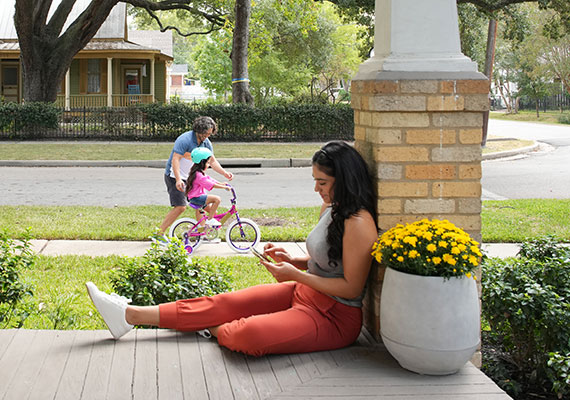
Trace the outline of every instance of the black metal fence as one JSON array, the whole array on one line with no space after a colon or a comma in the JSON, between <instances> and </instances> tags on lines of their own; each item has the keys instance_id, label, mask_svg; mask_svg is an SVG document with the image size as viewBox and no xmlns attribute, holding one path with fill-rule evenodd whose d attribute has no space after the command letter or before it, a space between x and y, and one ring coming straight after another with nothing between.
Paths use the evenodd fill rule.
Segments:
<instances>
[{"instance_id":1,"label":"black metal fence","mask_svg":"<svg viewBox=\"0 0 570 400\"><path fill-rule=\"evenodd\" d=\"M353 110L348 106L302 104L289 106L277 106L257 108L231 105L223 106L218 105L197 107L190 105L152 105L145 107L103 108L79 108L68 110L63 110L59 113L57 127L53 128L42 127L37 124L31 125L14 120L0 125L0 140L103 140L172 141L181 133L191 129L192 120L199 115L208 115L215 119L219 127L216 141L239 141L243 142L266 141L298 142L303 141L353 140L354 134Z\"/></svg>"},{"instance_id":2,"label":"black metal fence","mask_svg":"<svg viewBox=\"0 0 570 400\"><path fill-rule=\"evenodd\" d=\"M548 96L538 100L539 109L545 112L549 110L557 111L564 110L570 110L570 95L566 93L555 94L557 95ZM519 109L524 110L536 110L536 100L523 96L519 102Z\"/></svg>"}]
</instances>

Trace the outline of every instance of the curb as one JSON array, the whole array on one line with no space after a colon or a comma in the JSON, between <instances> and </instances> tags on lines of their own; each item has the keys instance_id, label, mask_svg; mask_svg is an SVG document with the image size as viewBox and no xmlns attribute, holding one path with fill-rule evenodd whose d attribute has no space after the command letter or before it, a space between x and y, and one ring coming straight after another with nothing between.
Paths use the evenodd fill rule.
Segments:
<instances>
[{"instance_id":1,"label":"curb","mask_svg":"<svg viewBox=\"0 0 570 400\"><path fill-rule=\"evenodd\" d=\"M520 148L519 149L507 150L499 152L491 153L483 155L482 160L490 160L509 157L517 155L524 154L537 150L541 144L538 142L534 142L532 145Z\"/></svg>"},{"instance_id":2,"label":"curb","mask_svg":"<svg viewBox=\"0 0 570 400\"><path fill-rule=\"evenodd\" d=\"M164 168L167 160L91 160L0 160L0 167L133 167ZM220 158L218 160L223 167L256 168L277 168L300 167L311 167L311 159L297 158L275 159L253 158L244 159L242 158ZM486 154L482 155L482 161L509 157L527 153L537 150L541 143L535 141L532 145L522 148Z\"/></svg>"}]
</instances>

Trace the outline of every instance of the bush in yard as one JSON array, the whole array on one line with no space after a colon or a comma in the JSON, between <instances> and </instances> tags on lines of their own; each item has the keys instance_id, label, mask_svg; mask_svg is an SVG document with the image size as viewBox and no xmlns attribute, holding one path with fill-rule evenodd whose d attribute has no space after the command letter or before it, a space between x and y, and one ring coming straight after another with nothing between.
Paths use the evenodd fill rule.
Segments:
<instances>
[{"instance_id":1,"label":"bush in yard","mask_svg":"<svg viewBox=\"0 0 570 400\"><path fill-rule=\"evenodd\" d=\"M188 257L186 250L182 247L180 241L173 239L166 247L153 243L150 248L142 258L125 258L122 265L111 276L112 286L118 294L131 299L134 305L156 305L162 303L175 301L181 299L208 296L229 291L230 287L229 282L230 277L227 266L223 265L223 260L218 267L203 260L197 262Z\"/></svg>"},{"instance_id":2,"label":"bush in yard","mask_svg":"<svg viewBox=\"0 0 570 400\"><path fill-rule=\"evenodd\" d=\"M30 247L29 234L28 232L25 238L17 242L7 236L7 232L3 231L0 234L0 328L4 329L8 327L20 327L27 316L27 310L17 308L26 295L32 295L31 288L20 280L20 271L34 265L35 255Z\"/></svg>"},{"instance_id":3,"label":"bush in yard","mask_svg":"<svg viewBox=\"0 0 570 400\"><path fill-rule=\"evenodd\" d=\"M484 362L485 372L493 378L506 390L515 395L531 388L545 388L562 397L569 389L568 377L570 350L570 250L562 246L551 236L523 243L519 257L504 260L496 259L487 259L483 265L482 284L482 313L484 320L488 322L491 331L484 333L495 347L493 352L488 353L491 357Z\"/></svg>"}]
</instances>

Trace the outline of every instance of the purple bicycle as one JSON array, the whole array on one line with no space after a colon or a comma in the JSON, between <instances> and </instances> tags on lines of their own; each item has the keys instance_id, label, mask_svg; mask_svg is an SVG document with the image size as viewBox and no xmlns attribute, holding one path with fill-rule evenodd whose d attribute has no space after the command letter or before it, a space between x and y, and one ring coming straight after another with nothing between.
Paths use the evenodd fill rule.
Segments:
<instances>
[{"instance_id":1,"label":"purple bicycle","mask_svg":"<svg viewBox=\"0 0 570 400\"><path fill-rule=\"evenodd\" d=\"M190 254L203 243L205 239L210 241L216 239L222 226L231 218L235 215L235 219L230 223L226 231L226 243L232 250L238 253L247 253L250 249L258 244L261 237L258 225L252 220L245 218L240 218L236 205L237 201L237 197L234 188L229 186L232 196L230 200L232 205L228 211L213 216L221 225L217 227L212 227L205 224L207 217L201 207L189 204L192 208L201 210L202 218L198 221L192 218L180 218L171 225L168 236L180 238L186 250Z\"/></svg>"}]
</instances>

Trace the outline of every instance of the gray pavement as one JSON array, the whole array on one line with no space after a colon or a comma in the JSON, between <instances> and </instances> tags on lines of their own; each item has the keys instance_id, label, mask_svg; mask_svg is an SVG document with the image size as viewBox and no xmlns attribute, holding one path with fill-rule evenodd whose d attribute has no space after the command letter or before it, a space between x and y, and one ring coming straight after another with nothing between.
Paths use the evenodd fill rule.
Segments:
<instances>
[{"instance_id":1,"label":"gray pavement","mask_svg":"<svg viewBox=\"0 0 570 400\"><path fill-rule=\"evenodd\" d=\"M138 256L142 256L151 245L150 241L99 241L95 240L91 241L87 240L32 240L32 249L39 254L49 256L69 255L102 256L116 255L133 257ZM482 245L482 250L490 257L498 257L503 258L516 256L520 248L519 244L507 243L491 243ZM214 244L210 243L203 244L196 249L194 255L199 256L218 256L223 257L240 255L229 248L224 242ZM306 254L305 242L282 242L274 244L284 247L288 252L294 256ZM242 256L253 257L252 253L241 254ZM261 242L257 247L262 248L265 242Z\"/></svg>"}]
</instances>

